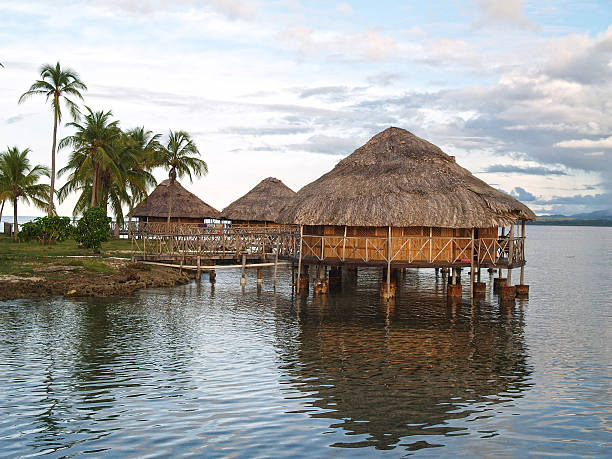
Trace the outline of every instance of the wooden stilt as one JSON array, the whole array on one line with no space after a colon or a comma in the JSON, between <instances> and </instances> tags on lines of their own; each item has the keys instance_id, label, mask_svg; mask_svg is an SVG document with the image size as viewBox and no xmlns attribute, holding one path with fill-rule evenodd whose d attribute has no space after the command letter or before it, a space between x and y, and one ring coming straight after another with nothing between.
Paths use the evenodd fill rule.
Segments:
<instances>
[{"instance_id":1,"label":"wooden stilt","mask_svg":"<svg viewBox=\"0 0 612 459\"><path fill-rule=\"evenodd\" d=\"M216 271L217 270L213 269L209 271L209 282L211 283L215 283L216 281ZM216 261L215 260L211 260L211 265L216 265Z\"/></svg>"},{"instance_id":2,"label":"wooden stilt","mask_svg":"<svg viewBox=\"0 0 612 459\"><path fill-rule=\"evenodd\" d=\"M470 297L473 298L474 296L474 282L475 278L474 267L474 228L472 228L471 231L471 244L470 255L471 253L470 260Z\"/></svg>"},{"instance_id":3,"label":"wooden stilt","mask_svg":"<svg viewBox=\"0 0 612 459\"><path fill-rule=\"evenodd\" d=\"M512 272L511 266L513 262L514 256L514 222L510 225L509 238L509 247L508 260L507 285L512 286L511 276Z\"/></svg>"},{"instance_id":4,"label":"wooden stilt","mask_svg":"<svg viewBox=\"0 0 612 459\"><path fill-rule=\"evenodd\" d=\"M300 293L301 267L302 263L302 259L303 237L303 225L300 225L300 233L299 254L298 264L297 283L297 293Z\"/></svg>"},{"instance_id":5,"label":"wooden stilt","mask_svg":"<svg viewBox=\"0 0 612 459\"><path fill-rule=\"evenodd\" d=\"M391 244L391 227L389 224L388 228L388 232L387 255L387 280L386 278L387 284L387 296L390 297L391 279L391 255L392 251Z\"/></svg>"},{"instance_id":6,"label":"wooden stilt","mask_svg":"<svg viewBox=\"0 0 612 459\"><path fill-rule=\"evenodd\" d=\"M246 254L243 254L242 257L242 262L241 281L241 285L245 285L246 283L245 273L246 269Z\"/></svg>"},{"instance_id":7,"label":"wooden stilt","mask_svg":"<svg viewBox=\"0 0 612 459\"><path fill-rule=\"evenodd\" d=\"M197 258L197 271L196 278L198 283L200 283L201 279L201 258L199 255Z\"/></svg>"},{"instance_id":8,"label":"wooden stilt","mask_svg":"<svg viewBox=\"0 0 612 459\"><path fill-rule=\"evenodd\" d=\"M522 242L523 262L520 272L520 285L524 285L524 270L525 268L524 263L525 243L525 220L521 220L521 234Z\"/></svg>"},{"instance_id":9,"label":"wooden stilt","mask_svg":"<svg viewBox=\"0 0 612 459\"><path fill-rule=\"evenodd\" d=\"M277 273L278 265L279 245L279 237L277 237L275 255L274 273L273 276L273 286L275 289L276 285Z\"/></svg>"},{"instance_id":10,"label":"wooden stilt","mask_svg":"<svg viewBox=\"0 0 612 459\"><path fill-rule=\"evenodd\" d=\"M262 268L257 268L257 284L262 284L263 281L262 276Z\"/></svg>"}]
</instances>

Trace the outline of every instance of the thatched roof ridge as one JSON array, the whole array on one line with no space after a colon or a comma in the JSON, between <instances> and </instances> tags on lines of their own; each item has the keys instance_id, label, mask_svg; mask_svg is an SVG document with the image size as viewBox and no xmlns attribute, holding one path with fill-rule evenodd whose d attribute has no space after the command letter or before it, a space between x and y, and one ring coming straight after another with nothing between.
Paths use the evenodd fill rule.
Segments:
<instances>
[{"instance_id":1,"label":"thatched roof ridge","mask_svg":"<svg viewBox=\"0 0 612 459\"><path fill-rule=\"evenodd\" d=\"M458 228L487 227L506 225L521 219L534 220L536 215L526 206L512 197L491 187L457 164L454 158L444 153L441 149L403 129L391 127L376 135L363 146L337 164L331 171L299 190L292 202L281 211L278 219L279 223L315 225L384 226L425 226Z\"/></svg>"},{"instance_id":2,"label":"thatched roof ridge","mask_svg":"<svg viewBox=\"0 0 612 459\"><path fill-rule=\"evenodd\" d=\"M233 202L224 209L221 214L225 219L237 221L275 222L278 216L279 211L295 196L295 192L288 187L279 179L272 177L268 177L262 181L242 197Z\"/></svg>"},{"instance_id":3,"label":"thatched roof ridge","mask_svg":"<svg viewBox=\"0 0 612 459\"><path fill-rule=\"evenodd\" d=\"M172 201L171 218L191 218L214 219L219 218L219 212L192 193L188 191L176 180L167 179L160 183L143 202L136 207L133 212L133 216L138 217L168 217L170 194L172 191Z\"/></svg>"}]
</instances>

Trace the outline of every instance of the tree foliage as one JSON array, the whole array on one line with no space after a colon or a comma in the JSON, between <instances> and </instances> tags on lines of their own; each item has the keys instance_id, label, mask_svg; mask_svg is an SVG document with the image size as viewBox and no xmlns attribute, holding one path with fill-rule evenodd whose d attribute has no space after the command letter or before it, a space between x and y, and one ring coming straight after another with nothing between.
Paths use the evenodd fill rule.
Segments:
<instances>
[{"instance_id":1,"label":"tree foliage","mask_svg":"<svg viewBox=\"0 0 612 459\"><path fill-rule=\"evenodd\" d=\"M48 201L48 215L52 215L56 212L53 202L55 190L55 161L58 123L62 118L61 102L67 107L75 120L79 118L80 111L74 98L83 100L82 91L86 91L87 87L80 79L79 75L74 70L67 68L62 69L59 62L54 66L47 64L43 65L40 69L40 79L35 81L28 90L19 99L18 104L34 96L44 95L47 101L51 100L53 112L53 122L54 122L51 157L51 178Z\"/></svg>"},{"instance_id":2,"label":"tree foliage","mask_svg":"<svg viewBox=\"0 0 612 459\"><path fill-rule=\"evenodd\" d=\"M39 217L29 222L23 224L19 235L19 239L26 242L34 240L38 240L43 245L43 256L45 256L49 246L54 242L61 242L72 237L74 233L74 227L71 225L69 217L50 216Z\"/></svg>"},{"instance_id":3,"label":"tree foliage","mask_svg":"<svg viewBox=\"0 0 612 459\"><path fill-rule=\"evenodd\" d=\"M14 235L19 232L17 214L19 200L27 204L32 203L37 207L43 209L47 208L49 192L49 185L37 183L44 176L49 176L49 169L45 166L38 165L31 167L28 155L31 151L27 148L20 151L18 147L7 148L5 152L0 153L0 200L12 201L14 214Z\"/></svg>"},{"instance_id":4,"label":"tree foliage","mask_svg":"<svg viewBox=\"0 0 612 459\"><path fill-rule=\"evenodd\" d=\"M111 218L107 217L106 213L102 207L96 206L88 209L84 212L83 216L78 222L75 232L75 240L86 248L99 253L102 242L107 242L110 238L110 226Z\"/></svg>"}]
</instances>

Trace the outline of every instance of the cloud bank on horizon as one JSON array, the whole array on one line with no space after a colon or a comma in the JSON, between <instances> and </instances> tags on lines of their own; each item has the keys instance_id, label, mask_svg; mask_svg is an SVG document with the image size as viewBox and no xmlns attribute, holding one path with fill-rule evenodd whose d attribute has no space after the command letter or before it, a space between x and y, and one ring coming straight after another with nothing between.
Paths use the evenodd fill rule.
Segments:
<instances>
[{"instance_id":1,"label":"cloud bank on horizon","mask_svg":"<svg viewBox=\"0 0 612 459\"><path fill-rule=\"evenodd\" d=\"M321 175L376 133L392 125L402 127L440 146L481 179L522 199L538 213L571 214L612 208L612 5L606 1L575 1L471 0L428 3L347 1L337 2L226 0L105 0L97 2L57 1L1 1L0 51L0 146L31 147L37 163L49 163L52 124L50 107L37 99L18 106L16 101L37 77L40 64L57 62L77 70L89 88L85 103L95 109L111 110L124 128L140 125L159 133L178 128L192 133L209 167L209 176L186 186L216 208L223 208L267 176L276 176L296 190ZM58 210L71 215L74 200L67 200ZM60 151L58 159L60 169L68 155ZM62 126L59 136L71 134Z\"/></svg>"}]
</instances>

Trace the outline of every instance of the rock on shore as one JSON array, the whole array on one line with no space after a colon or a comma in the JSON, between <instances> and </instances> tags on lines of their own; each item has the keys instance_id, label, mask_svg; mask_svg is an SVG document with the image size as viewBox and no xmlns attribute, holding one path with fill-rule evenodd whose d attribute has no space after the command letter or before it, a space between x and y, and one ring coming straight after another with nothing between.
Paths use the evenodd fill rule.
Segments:
<instances>
[{"instance_id":1,"label":"rock on shore","mask_svg":"<svg viewBox=\"0 0 612 459\"><path fill-rule=\"evenodd\" d=\"M188 282L191 277L185 272L181 273L178 269L166 267L147 265L140 263L115 263L116 273L111 274L91 272L84 270L76 270L72 267L59 267L55 266L51 269L36 269L36 275L31 277L8 275L0 275L0 300L8 300L22 298L33 298L53 296L93 297L130 294L136 290L148 287L170 287Z\"/></svg>"}]
</instances>

